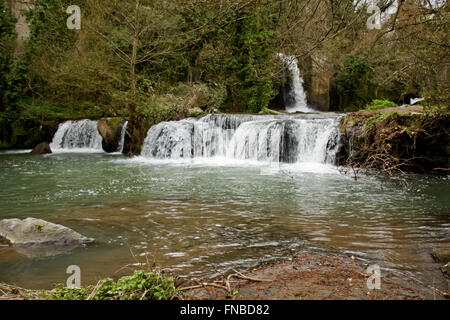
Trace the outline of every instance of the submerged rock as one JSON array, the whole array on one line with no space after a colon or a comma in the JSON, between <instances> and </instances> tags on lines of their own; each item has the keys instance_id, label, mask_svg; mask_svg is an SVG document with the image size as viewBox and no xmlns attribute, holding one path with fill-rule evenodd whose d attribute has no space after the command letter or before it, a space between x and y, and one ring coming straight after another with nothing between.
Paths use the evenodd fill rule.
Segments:
<instances>
[{"instance_id":1,"label":"submerged rock","mask_svg":"<svg viewBox=\"0 0 450 320\"><path fill-rule=\"evenodd\" d=\"M31 152L32 155L39 155L48 154L52 153L52 151L49 143L47 142L41 142L43 143L39 143Z\"/></svg>"},{"instance_id":2,"label":"submerged rock","mask_svg":"<svg viewBox=\"0 0 450 320\"><path fill-rule=\"evenodd\" d=\"M437 248L433 250L432 255L436 262L439 262L446 263L450 262L450 248Z\"/></svg>"},{"instance_id":3,"label":"submerged rock","mask_svg":"<svg viewBox=\"0 0 450 320\"><path fill-rule=\"evenodd\" d=\"M13 246L20 246L29 247L51 245L69 245L89 243L95 240L86 237L68 228L61 225L51 223L40 219L31 218L27 218L23 220L17 219L5 219L0 221L0 239L5 242Z\"/></svg>"}]
</instances>

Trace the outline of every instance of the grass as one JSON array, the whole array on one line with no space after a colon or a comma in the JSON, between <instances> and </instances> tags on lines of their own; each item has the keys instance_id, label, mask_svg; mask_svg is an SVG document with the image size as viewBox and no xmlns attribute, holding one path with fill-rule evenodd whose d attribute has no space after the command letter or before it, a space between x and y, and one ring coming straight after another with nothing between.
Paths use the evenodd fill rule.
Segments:
<instances>
[{"instance_id":1,"label":"grass","mask_svg":"<svg viewBox=\"0 0 450 320\"><path fill-rule=\"evenodd\" d=\"M370 103L366 105L364 109L360 110L361 111L366 111L379 110L389 108L394 108L398 107L398 105L391 101L387 100L383 100L375 99Z\"/></svg>"},{"instance_id":2,"label":"grass","mask_svg":"<svg viewBox=\"0 0 450 320\"><path fill-rule=\"evenodd\" d=\"M372 116L366 120L366 128L369 130L375 128L376 124L379 120L386 119L398 115L398 113L396 112L389 112L389 113L382 114L384 113L378 113Z\"/></svg>"}]
</instances>

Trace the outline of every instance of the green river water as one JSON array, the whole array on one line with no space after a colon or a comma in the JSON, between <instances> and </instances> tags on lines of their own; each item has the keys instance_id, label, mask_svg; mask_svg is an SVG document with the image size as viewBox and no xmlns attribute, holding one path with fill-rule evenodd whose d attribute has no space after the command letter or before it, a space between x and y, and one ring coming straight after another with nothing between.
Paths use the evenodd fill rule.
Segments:
<instances>
[{"instance_id":1,"label":"green river water","mask_svg":"<svg viewBox=\"0 0 450 320\"><path fill-rule=\"evenodd\" d=\"M254 163L188 162L152 162L127 159L120 155L63 153L43 156L2 152L0 156L0 219L34 217L61 224L96 239L95 243L83 247L29 249L0 246L0 281L29 288L50 288L67 280L66 268L70 265L80 265L83 284L91 284L102 278L130 273L130 268L143 266L147 261L175 274L192 278L209 278L234 269L246 270L301 250L337 251L379 264L383 268L411 273L427 283L439 286L443 280L439 267L430 256L432 248L450 245L450 181L444 178L409 176L406 184L362 175L357 181L330 166L281 166L281 172L261 175L261 167Z\"/></svg>"}]
</instances>

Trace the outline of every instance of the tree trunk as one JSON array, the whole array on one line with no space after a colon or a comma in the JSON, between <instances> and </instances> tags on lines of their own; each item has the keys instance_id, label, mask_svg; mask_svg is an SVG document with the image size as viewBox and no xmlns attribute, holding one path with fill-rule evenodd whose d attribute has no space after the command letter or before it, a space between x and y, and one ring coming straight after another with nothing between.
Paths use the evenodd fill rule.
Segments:
<instances>
[{"instance_id":1,"label":"tree trunk","mask_svg":"<svg viewBox=\"0 0 450 320\"><path fill-rule=\"evenodd\" d=\"M138 43L137 34L135 34L133 39L132 46L132 54L130 62L130 100L129 104L130 124L130 146L129 155L131 156L136 153L139 153L141 146L142 142L141 131L141 126L136 110L136 75L137 53L137 49Z\"/></svg>"}]
</instances>

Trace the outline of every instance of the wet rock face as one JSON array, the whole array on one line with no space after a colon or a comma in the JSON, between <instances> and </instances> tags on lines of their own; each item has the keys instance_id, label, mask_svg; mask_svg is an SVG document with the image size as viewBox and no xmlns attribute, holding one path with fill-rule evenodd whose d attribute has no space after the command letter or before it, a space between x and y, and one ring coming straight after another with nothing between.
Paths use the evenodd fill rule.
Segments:
<instances>
[{"instance_id":1,"label":"wet rock face","mask_svg":"<svg viewBox=\"0 0 450 320\"><path fill-rule=\"evenodd\" d=\"M53 153L52 152L51 148L48 142L41 142L43 143L39 143L31 152L32 155L40 155Z\"/></svg>"},{"instance_id":2,"label":"wet rock face","mask_svg":"<svg viewBox=\"0 0 450 320\"><path fill-rule=\"evenodd\" d=\"M50 245L64 246L67 245L81 244L93 242L94 240L86 237L68 228L61 225L55 224L40 219L28 218L23 220L17 219L4 219L0 221L0 238L2 242L10 244L11 246L26 247L36 247Z\"/></svg>"},{"instance_id":3,"label":"wet rock face","mask_svg":"<svg viewBox=\"0 0 450 320\"><path fill-rule=\"evenodd\" d=\"M122 138L122 131L125 121L121 118L103 118L98 121L98 130L103 139L102 146L105 151L110 153L113 152L117 152Z\"/></svg>"},{"instance_id":4,"label":"wet rock face","mask_svg":"<svg viewBox=\"0 0 450 320\"><path fill-rule=\"evenodd\" d=\"M285 163L296 163L298 159L297 154L298 156L298 148L299 142L296 135L296 128L297 130L296 124L292 122L288 122L285 126L282 138L282 149L280 153L280 157L279 161Z\"/></svg>"}]
</instances>

